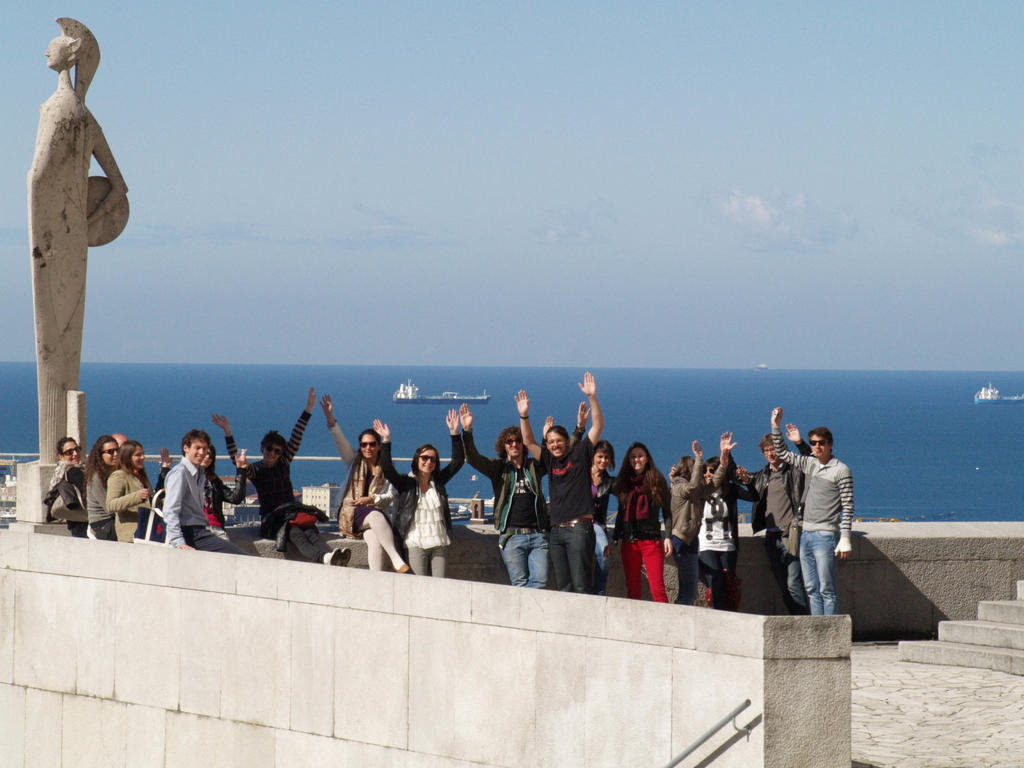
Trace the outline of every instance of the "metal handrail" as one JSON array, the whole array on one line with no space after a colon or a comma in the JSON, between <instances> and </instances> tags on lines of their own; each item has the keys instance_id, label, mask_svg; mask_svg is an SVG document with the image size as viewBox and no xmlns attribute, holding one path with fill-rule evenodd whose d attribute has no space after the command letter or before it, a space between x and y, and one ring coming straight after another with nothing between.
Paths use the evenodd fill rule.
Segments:
<instances>
[{"instance_id":1,"label":"metal handrail","mask_svg":"<svg viewBox=\"0 0 1024 768\"><path fill-rule=\"evenodd\" d=\"M707 741L719 730L735 718L738 714L751 705L751 701L747 698L743 703L738 706L714 725L685 750L668 763L664 768L673 768ZM734 725L734 728L738 731L744 731L749 735L751 728L741 728Z\"/></svg>"}]
</instances>

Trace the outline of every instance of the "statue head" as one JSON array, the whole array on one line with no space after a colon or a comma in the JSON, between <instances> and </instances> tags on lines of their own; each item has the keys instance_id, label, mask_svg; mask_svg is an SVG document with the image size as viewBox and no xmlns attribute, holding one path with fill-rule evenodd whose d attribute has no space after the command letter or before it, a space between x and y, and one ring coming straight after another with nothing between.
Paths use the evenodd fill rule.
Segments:
<instances>
[{"instance_id":1,"label":"statue head","mask_svg":"<svg viewBox=\"0 0 1024 768\"><path fill-rule=\"evenodd\" d=\"M77 95L83 101L100 62L100 51L96 38L86 26L77 20L65 17L55 19L63 35L53 41L47 51L47 57L50 62L50 67L58 71L69 68L72 63L76 67L74 87ZM66 66L58 67L50 55L50 49L57 45L61 47L68 45L60 42L69 39L77 43L70 52L71 63Z\"/></svg>"},{"instance_id":2,"label":"statue head","mask_svg":"<svg viewBox=\"0 0 1024 768\"><path fill-rule=\"evenodd\" d=\"M46 51L47 65L52 69L59 72L69 69L77 63L78 52L81 46L81 40L62 35L55 38L51 41Z\"/></svg>"}]
</instances>

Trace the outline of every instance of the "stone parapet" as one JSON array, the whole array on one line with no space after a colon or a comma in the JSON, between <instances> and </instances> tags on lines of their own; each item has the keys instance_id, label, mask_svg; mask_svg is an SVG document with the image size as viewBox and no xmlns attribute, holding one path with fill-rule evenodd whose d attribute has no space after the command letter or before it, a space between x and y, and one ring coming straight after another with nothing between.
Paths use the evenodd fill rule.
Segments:
<instances>
[{"instance_id":1,"label":"stone parapet","mask_svg":"<svg viewBox=\"0 0 1024 768\"><path fill-rule=\"evenodd\" d=\"M724 613L697 608L529 590L458 579L439 580L269 558L250 558L14 532L0 533L0 700L7 715L0 726L0 752L30 765L193 766L199 753L208 765L285 766L321 765L663 765L744 698L753 703L735 722L750 733L726 726L693 758L694 764L716 753L715 766L850 766L850 625L848 617L793 618Z\"/></svg>"}]
</instances>

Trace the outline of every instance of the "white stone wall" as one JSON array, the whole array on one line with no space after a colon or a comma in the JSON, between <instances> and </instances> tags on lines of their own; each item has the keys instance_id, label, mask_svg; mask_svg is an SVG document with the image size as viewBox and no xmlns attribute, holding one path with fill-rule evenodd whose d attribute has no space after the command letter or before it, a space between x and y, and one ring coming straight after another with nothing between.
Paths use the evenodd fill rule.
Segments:
<instances>
[{"instance_id":1,"label":"white stone wall","mask_svg":"<svg viewBox=\"0 0 1024 768\"><path fill-rule=\"evenodd\" d=\"M13 532L0 533L0 713L0 752L7 766L244 766L248 768L324 765L381 766L662 766L741 700L753 701L737 723L754 725L749 737L727 726L684 766L720 751L714 766L850 766L849 618L765 617L452 580L439 580L278 560L240 557Z\"/></svg>"}]
</instances>

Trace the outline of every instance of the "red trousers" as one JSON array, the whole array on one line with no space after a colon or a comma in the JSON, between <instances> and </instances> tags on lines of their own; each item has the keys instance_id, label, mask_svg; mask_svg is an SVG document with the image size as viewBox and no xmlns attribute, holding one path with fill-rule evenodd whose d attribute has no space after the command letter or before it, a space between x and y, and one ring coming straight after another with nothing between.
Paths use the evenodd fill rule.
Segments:
<instances>
[{"instance_id":1,"label":"red trousers","mask_svg":"<svg viewBox=\"0 0 1024 768\"><path fill-rule=\"evenodd\" d=\"M621 551L628 599L641 599L641 562L646 568L649 587L654 601L668 603L663 577L664 553L662 541L623 541Z\"/></svg>"}]
</instances>

